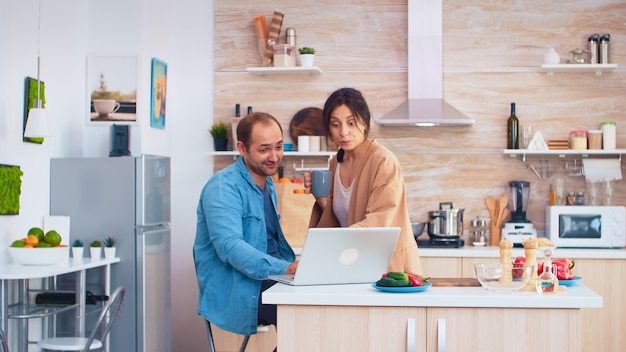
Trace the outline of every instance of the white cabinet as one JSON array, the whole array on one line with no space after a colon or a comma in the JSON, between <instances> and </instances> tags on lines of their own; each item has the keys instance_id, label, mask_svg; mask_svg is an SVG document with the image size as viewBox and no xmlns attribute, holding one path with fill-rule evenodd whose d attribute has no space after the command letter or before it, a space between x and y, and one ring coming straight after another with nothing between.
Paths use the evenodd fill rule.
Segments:
<instances>
[{"instance_id":1,"label":"white cabinet","mask_svg":"<svg viewBox=\"0 0 626 352\"><path fill-rule=\"evenodd\" d=\"M426 325L427 331L427 352L447 351L472 351L495 352L505 351L510 352L540 351L551 352L585 351L580 345L580 330L580 309L526 309L504 308L442 308L428 308Z\"/></svg>"},{"instance_id":2,"label":"white cabinet","mask_svg":"<svg viewBox=\"0 0 626 352\"><path fill-rule=\"evenodd\" d=\"M541 309L483 308L365 307L343 306L303 306L279 305L280 332L278 336L280 348L290 351L335 351L352 352L375 351L412 351L426 352L449 351L480 351L493 352L510 351L515 352L536 351L567 352L580 350L580 338L562 338L580 336L580 309Z\"/></svg>"}]
</instances>

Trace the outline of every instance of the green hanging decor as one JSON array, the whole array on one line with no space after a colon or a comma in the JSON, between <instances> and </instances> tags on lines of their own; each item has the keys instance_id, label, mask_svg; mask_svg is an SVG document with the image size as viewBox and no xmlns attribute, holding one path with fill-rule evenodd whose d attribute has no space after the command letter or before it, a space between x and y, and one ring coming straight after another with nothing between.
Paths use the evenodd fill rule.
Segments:
<instances>
[{"instance_id":1,"label":"green hanging decor","mask_svg":"<svg viewBox=\"0 0 626 352\"><path fill-rule=\"evenodd\" d=\"M20 205L21 183L21 177L23 173L18 166L0 164L0 215L15 215L19 214Z\"/></svg>"}]
</instances>

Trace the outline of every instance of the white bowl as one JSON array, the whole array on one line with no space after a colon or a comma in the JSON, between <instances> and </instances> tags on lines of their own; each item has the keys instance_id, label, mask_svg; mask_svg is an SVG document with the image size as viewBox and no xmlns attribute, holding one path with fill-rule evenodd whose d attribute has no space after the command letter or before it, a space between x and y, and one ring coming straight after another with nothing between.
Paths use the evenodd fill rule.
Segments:
<instances>
[{"instance_id":1,"label":"white bowl","mask_svg":"<svg viewBox=\"0 0 626 352\"><path fill-rule=\"evenodd\" d=\"M8 250L12 258L14 263L26 265L51 265L56 264L69 257L69 247L38 248L30 248L8 247Z\"/></svg>"},{"instance_id":2,"label":"white bowl","mask_svg":"<svg viewBox=\"0 0 626 352\"><path fill-rule=\"evenodd\" d=\"M476 278L485 289L492 290L521 290L526 286L535 269L535 266L528 266L525 268L511 268L511 274L513 278L511 282L499 282L503 272L502 265L499 263L478 263L474 265Z\"/></svg>"}]
</instances>

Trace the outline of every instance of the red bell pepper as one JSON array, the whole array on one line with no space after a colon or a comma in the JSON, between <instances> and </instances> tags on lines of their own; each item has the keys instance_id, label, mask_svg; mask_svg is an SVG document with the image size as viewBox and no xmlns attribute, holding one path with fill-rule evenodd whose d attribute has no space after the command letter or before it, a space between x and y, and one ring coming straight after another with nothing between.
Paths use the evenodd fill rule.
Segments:
<instances>
[{"instance_id":1,"label":"red bell pepper","mask_svg":"<svg viewBox=\"0 0 626 352\"><path fill-rule=\"evenodd\" d=\"M553 267L556 267L556 275L558 280L569 280L573 279L574 275L573 269L575 264L574 262L567 258L559 258L553 260L552 263ZM538 274L541 274L543 271L543 265L541 262L538 266Z\"/></svg>"},{"instance_id":2,"label":"red bell pepper","mask_svg":"<svg viewBox=\"0 0 626 352\"><path fill-rule=\"evenodd\" d=\"M424 278L424 277L420 275L416 275L407 273L407 275L411 284L412 287L419 286L424 286L424 284L429 278Z\"/></svg>"}]
</instances>

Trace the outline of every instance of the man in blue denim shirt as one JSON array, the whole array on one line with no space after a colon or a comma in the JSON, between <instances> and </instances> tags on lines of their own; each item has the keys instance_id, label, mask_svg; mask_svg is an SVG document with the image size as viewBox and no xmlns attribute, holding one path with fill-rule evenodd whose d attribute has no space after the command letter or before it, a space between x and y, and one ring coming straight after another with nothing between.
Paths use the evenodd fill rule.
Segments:
<instances>
[{"instance_id":1,"label":"man in blue denim shirt","mask_svg":"<svg viewBox=\"0 0 626 352\"><path fill-rule=\"evenodd\" d=\"M197 210L197 228L193 251L199 290L199 304L198 313L208 321L224 330L245 335L255 334L258 324L276 324L276 305L261 305L261 293L275 283L267 277L279 274L295 274L297 267L294 252L286 240L279 223L275 185L271 176L277 172L283 158L283 133L279 122L267 113L256 112L248 115L240 121L237 127L237 149L241 157L233 164L214 174L203 188Z\"/></svg>"}]
</instances>

